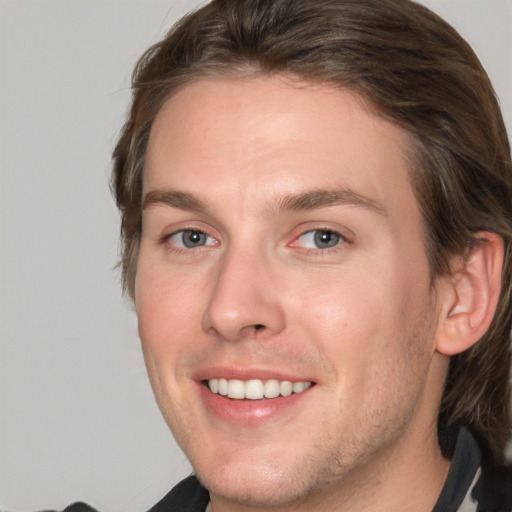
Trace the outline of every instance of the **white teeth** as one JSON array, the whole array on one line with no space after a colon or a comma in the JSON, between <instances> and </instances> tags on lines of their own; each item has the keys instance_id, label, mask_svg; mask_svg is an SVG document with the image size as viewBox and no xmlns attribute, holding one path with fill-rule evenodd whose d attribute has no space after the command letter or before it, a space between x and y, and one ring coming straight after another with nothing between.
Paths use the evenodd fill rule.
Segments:
<instances>
[{"instance_id":1,"label":"white teeth","mask_svg":"<svg viewBox=\"0 0 512 512\"><path fill-rule=\"evenodd\" d=\"M306 390L312 386L312 382L305 381L301 382L279 381L275 379L271 379L265 382L258 379L254 379L247 381L243 381L236 379L232 379L228 380L223 378L218 379L208 379L208 387L212 393L219 394L234 399L246 399L257 400L265 398L269 399L281 396L288 396L294 393L299 393Z\"/></svg>"},{"instance_id":2,"label":"white teeth","mask_svg":"<svg viewBox=\"0 0 512 512\"><path fill-rule=\"evenodd\" d=\"M240 380L232 379L228 381L228 391L227 396L231 398L238 399L245 399L245 387L244 383Z\"/></svg>"},{"instance_id":3,"label":"white teeth","mask_svg":"<svg viewBox=\"0 0 512 512\"><path fill-rule=\"evenodd\" d=\"M271 379L265 383L265 398L275 398L279 396L280 392L280 382L274 379Z\"/></svg>"},{"instance_id":4,"label":"white teeth","mask_svg":"<svg viewBox=\"0 0 512 512\"><path fill-rule=\"evenodd\" d=\"M313 384L310 382L298 382L293 384L293 392L295 393L299 393L308 389Z\"/></svg>"},{"instance_id":5,"label":"white teeth","mask_svg":"<svg viewBox=\"0 0 512 512\"><path fill-rule=\"evenodd\" d=\"M209 382L209 387L212 392L213 393L217 394L219 391L219 380L217 379L211 379Z\"/></svg>"},{"instance_id":6,"label":"white teeth","mask_svg":"<svg viewBox=\"0 0 512 512\"><path fill-rule=\"evenodd\" d=\"M293 384L289 381L284 381L280 383L280 394L284 396L288 396L292 394L293 390Z\"/></svg>"},{"instance_id":7,"label":"white teeth","mask_svg":"<svg viewBox=\"0 0 512 512\"><path fill-rule=\"evenodd\" d=\"M218 394L225 396L228 394L228 383L226 379L220 378L222 379L218 379Z\"/></svg>"},{"instance_id":8,"label":"white teeth","mask_svg":"<svg viewBox=\"0 0 512 512\"><path fill-rule=\"evenodd\" d=\"M245 398L255 400L263 398L265 393L265 387L262 381L254 379L246 382L245 387Z\"/></svg>"},{"instance_id":9,"label":"white teeth","mask_svg":"<svg viewBox=\"0 0 512 512\"><path fill-rule=\"evenodd\" d=\"M305 390L305 383L303 382L295 382L297 383L293 383L293 390L295 393L299 393Z\"/></svg>"}]
</instances>

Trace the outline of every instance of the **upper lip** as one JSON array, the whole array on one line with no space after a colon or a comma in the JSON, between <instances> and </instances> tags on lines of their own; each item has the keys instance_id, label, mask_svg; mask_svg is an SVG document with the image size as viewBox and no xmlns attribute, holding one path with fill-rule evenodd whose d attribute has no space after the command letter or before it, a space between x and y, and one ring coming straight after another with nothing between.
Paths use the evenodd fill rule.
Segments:
<instances>
[{"instance_id":1,"label":"upper lip","mask_svg":"<svg viewBox=\"0 0 512 512\"><path fill-rule=\"evenodd\" d=\"M194 380L202 381L216 378L235 379L245 381L256 379L264 381L275 379L279 381L304 382L316 382L309 376L302 375L299 373L286 373L281 370L266 368L239 368L228 366L209 366L209 367L196 371L193 376Z\"/></svg>"}]
</instances>

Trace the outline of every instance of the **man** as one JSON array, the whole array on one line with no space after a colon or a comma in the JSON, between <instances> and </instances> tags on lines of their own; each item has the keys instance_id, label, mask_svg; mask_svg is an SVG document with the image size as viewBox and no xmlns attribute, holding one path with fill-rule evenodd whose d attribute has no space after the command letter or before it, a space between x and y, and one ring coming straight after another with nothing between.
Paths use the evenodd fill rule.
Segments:
<instances>
[{"instance_id":1,"label":"man","mask_svg":"<svg viewBox=\"0 0 512 512\"><path fill-rule=\"evenodd\" d=\"M124 283L135 304L147 369L161 411L197 474L178 485L152 511L471 511L512 510L512 480L503 458L510 431L510 393L509 384L511 311L512 169L508 139L492 86L473 52L452 28L424 7L405 0L215 0L184 19L142 57L134 73L132 108L114 153L113 186L122 217Z\"/></svg>"}]
</instances>

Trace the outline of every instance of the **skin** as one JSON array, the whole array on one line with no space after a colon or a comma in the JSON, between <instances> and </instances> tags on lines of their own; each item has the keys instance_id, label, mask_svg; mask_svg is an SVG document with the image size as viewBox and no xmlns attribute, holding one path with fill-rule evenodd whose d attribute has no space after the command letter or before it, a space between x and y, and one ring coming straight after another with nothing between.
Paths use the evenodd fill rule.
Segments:
<instances>
[{"instance_id":1,"label":"skin","mask_svg":"<svg viewBox=\"0 0 512 512\"><path fill-rule=\"evenodd\" d=\"M211 497L214 512L266 510L416 510L432 510L450 465L439 453L436 431L437 414L449 358L436 351L436 337L447 309L447 287L439 281L432 287L422 236L422 221L408 177L407 135L399 128L376 115L359 97L349 91L300 83L289 77L206 79L190 84L168 100L157 116L150 135L143 185L145 204L135 292L140 335L150 379L163 415ZM313 381L315 385L289 403L278 399L272 409L258 418L258 406L243 419L230 420L208 406L201 379L235 375L257 378L261 376ZM190 248L182 245L183 229L188 234L206 233L201 242ZM319 248L313 236L322 231L333 245ZM223 399L229 414L230 400Z\"/></svg>"}]
</instances>

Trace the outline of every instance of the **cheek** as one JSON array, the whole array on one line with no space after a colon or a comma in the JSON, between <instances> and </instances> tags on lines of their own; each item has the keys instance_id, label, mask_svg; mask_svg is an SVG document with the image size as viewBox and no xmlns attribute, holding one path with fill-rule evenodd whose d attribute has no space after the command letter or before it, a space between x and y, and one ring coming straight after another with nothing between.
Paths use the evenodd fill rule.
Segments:
<instances>
[{"instance_id":1,"label":"cheek","mask_svg":"<svg viewBox=\"0 0 512 512\"><path fill-rule=\"evenodd\" d=\"M201 310L198 287L195 281L174 273L148 269L141 267L137 276L135 295L135 304L138 321L139 336L141 340L146 363L151 380L155 385L155 375L172 372L181 367L179 363L190 344L190 340L199 338L196 334L201 325Z\"/></svg>"},{"instance_id":2,"label":"cheek","mask_svg":"<svg viewBox=\"0 0 512 512\"><path fill-rule=\"evenodd\" d=\"M431 352L432 333L429 327L432 311L427 294L420 292L420 288L401 281L399 276L388 273L389 279L386 286L381 278L379 287L375 285L374 279L368 274L328 280L329 291L322 293L320 288L301 303L302 315L297 315L297 321L333 367L327 383L337 398L330 404L340 430L353 429L363 432L371 425L378 431L396 422L404 424L412 413L410 404L415 403L420 395L428 371Z\"/></svg>"},{"instance_id":3,"label":"cheek","mask_svg":"<svg viewBox=\"0 0 512 512\"><path fill-rule=\"evenodd\" d=\"M352 265L349 273L337 268L325 275L305 276L296 280L296 292L288 296L296 297L289 309L293 311L292 324L300 325L300 330L308 332L308 337L320 346L321 350L330 354L330 358L345 374L348 366L359 369L353 372L365 379L367 373L374 371L380 365L386 372L386 365L392 367L393 360L402 361L411 357L417 343L418 332L428 323L431 311L428 279L409 279L405 262L394 261L389 257L370 262L361 261L360 265Z\"/></svg>"},{"instance_id":4,"label":"cheek","mask_svg":"<svg viewBox=\"0 0 512 512\"><path fill-rule=\"evenodd\" d=\"M317 338L325 341L327 345L336 348L358 345L362 347L366 338L361 336L364 332L370 335L374 330L386 328L386 324L392 322L388 308L389 296L383 289L382 282L377 287L368 272L354 272L346 273L342 270L336 270L323 276L318 275L301 281L296 281L297 285L296 291L292 294L293 307L288 308L294 312L294 321L307 327Z\"/></svg>"},{"instance_id":5,"label":"cheek","mask_svg":"<svg viewBox=\"0 0 512 512\"><path fill-rule=\"evenodd\" d=\"M140 324L144 332L150 331L154 334L161 333L167 335L171 333L178 334L184 326L192 326L191 317L198 314L200 309L201 287L201 281L196 276L181 272L177 272L170 268L155 267L140 268L137 275L135 291L135 305Z\"/></svg>"}]
</instances>

